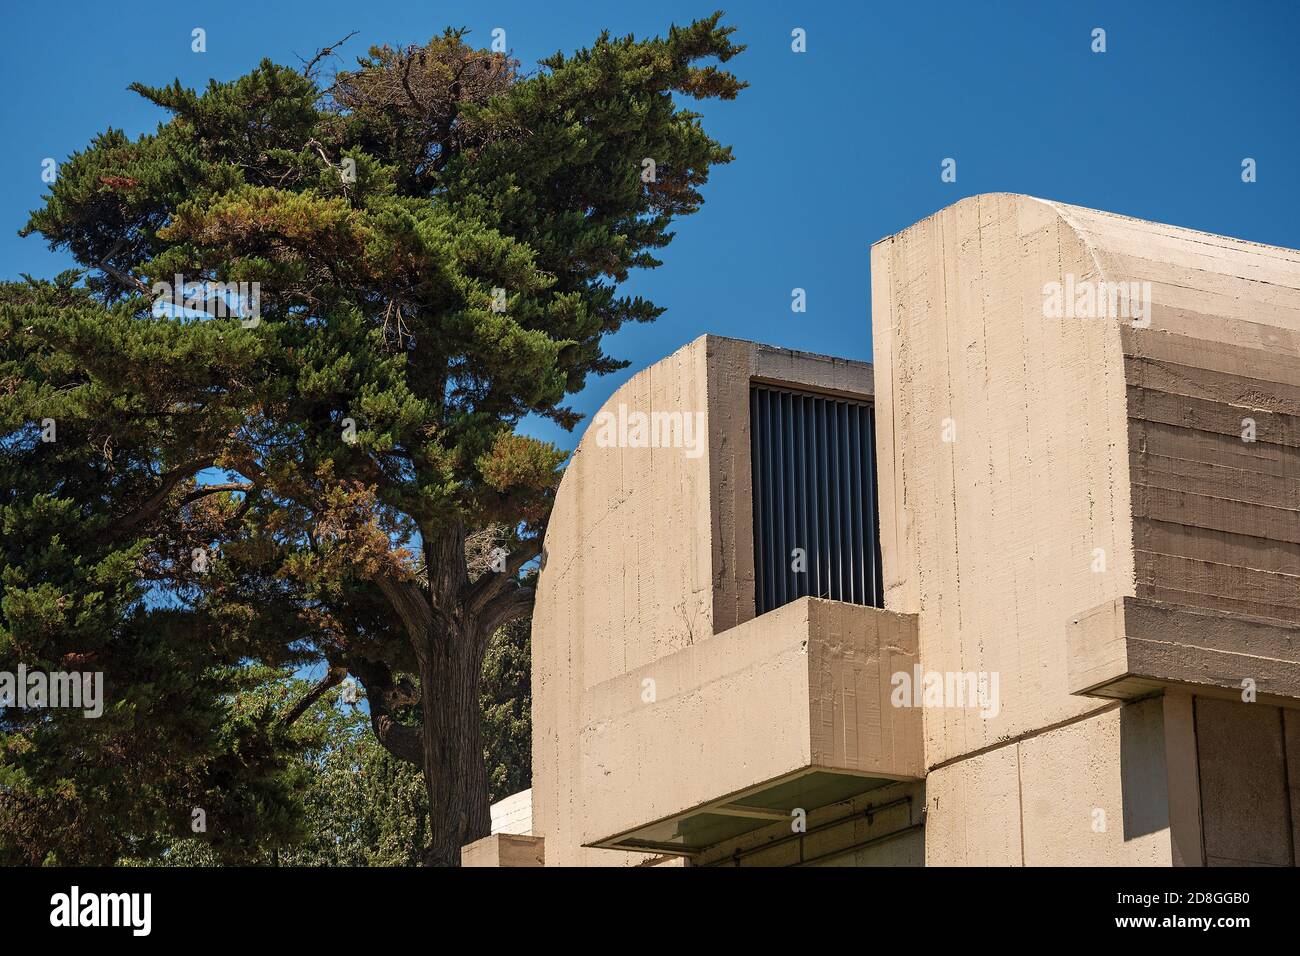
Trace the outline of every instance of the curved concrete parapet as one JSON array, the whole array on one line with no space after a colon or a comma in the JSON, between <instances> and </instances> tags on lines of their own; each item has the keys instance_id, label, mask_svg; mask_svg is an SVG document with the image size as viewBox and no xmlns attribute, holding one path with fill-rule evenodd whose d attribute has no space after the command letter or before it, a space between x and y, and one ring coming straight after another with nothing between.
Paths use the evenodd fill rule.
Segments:
<instances>
[{"instance_id":1,"label":"curved concrete parapet","mask_svg":"<svg viewBox=\"0 0 1300 956\"><path fill-rule=\"evenodd\" d=\"M1254 849L1231 850L1223 809L1198 804L1207 773L1224 782L1254 774L1222 754L1196 753L1191 694L1243 687L1241 670L1254 658L1261 691L1284 697L1297 692L1300 606L1300 253L1008 193L966 198L872 247L873 327L886 607L918 616L921 659L927 668L997 672L1003 705L992 720L955 708L925 709L928 861L968 863L1160 863L1201 861L1202 816L1206 857L1278 862ZM1274 846L1288 846L1285 780L1267 787ZM1300 744L1293 722L1273 713L1275 768L1285 766L1281 750ZM1166 697L1122 705L1083 694L1129 700L1163 693Z\"/></svg>"},{"instance_id":2,"label":"curved concrete parapet","mask_svg":"<svg viewBox=\"0 0 1300 956\"><path fill-rule=\"evenodd\" d=\"M562 482L549 526L533 629L534 833L546 836L548 864L638 862L641 855L586 849L581 844L658 846L672 852L689 852L683 834L700 828L684 816L780 777L802 777L819 768L856 777L843 792L920 775L920 713L895 715L887 705L888 667L912 667L911 623L881 610L827 602L796 602L755 621L749 405L751 383L782 385L858 400L871 397L869 365L706 335L632 378L609 399L583 437ZM709 815L768 822L773 814L724 808ZM843 626L817 623L833 619L843 607L852 619ZM660 835L618 839L655 824Z\"/></svg>"}]
</instances>

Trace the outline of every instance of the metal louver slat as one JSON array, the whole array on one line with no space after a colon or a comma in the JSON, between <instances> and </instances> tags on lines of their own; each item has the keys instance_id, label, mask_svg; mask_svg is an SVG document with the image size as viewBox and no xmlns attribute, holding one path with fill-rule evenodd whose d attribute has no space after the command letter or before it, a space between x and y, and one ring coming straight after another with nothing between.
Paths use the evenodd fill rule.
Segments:
<instances>
[{"instance_id":1,"label":"metal louver slat","mask_svg":"<svg viewBox=\"0 0 1300 956\"><path fill-rule=\"evenodd\" d=\"M767 386L752 387L750 410L753 483L756 612L761 614L806 595L859 604L883 605L875 466L873 407L867 403Z\"/></svg>"}]
</instances>

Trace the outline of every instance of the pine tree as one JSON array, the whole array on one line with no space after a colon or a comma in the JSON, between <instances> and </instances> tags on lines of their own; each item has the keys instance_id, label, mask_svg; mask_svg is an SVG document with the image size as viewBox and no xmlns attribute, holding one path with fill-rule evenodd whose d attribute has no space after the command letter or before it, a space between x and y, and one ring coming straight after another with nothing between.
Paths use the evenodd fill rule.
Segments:
<instances>
[{"instance_id":1,"label":"pine tree","mask_svg":"<svg viewBox=\"0 0 1300 956\"><path fill-rule=\"evenodd\" d=\"M73 253L86 273L80 287L14 292L6 308L5 373L25 398L7 405L5 440L32 454L32 423L51 416L67 422L59 467L37 472L6 504L25 513L53 495L78 530L66 574L73 589L91 590L82 548L119 569L147 564L152 582L176 598L185 627L198 629L212 662L252 659L275 668L323 658L328 676L264 735L267 747L289 735L302 709L350 675L364 684L374 736L393 756L422 768L429 809L426 864L457 865L461 846L489 833L489 786L478 705L484 658L495 632L532 612L534 567L566 452L516 431L523 417L536 414L571 429L580 419L564 402L593 376L624 367L602 351L602 338L628 322L653 322L662 309L616 290L632 268L655 268L674 219L698 211L710 168L731 158L676 97L731 99L745 85L719 66L741 51L716 13L659 39L601 38L573 56L553 55L531 76L506 54L470 47L463 31L449 31L421 46L376 48L326 84L314 63L301 72L266 61L248 75L195 92L179 85L133 88L171 115L154 133L133 140L110 128L69 161L26 229ZM235 295L245 314L203 322L153 304L175 278L223 285L219 300ZM48 640L66 655L92 640L117 667L115 627L142 598L126 574L94 637L50 625ZM38 588L39 546L6 556L5 574ZM54 485L79 468L113 473L111 487ZM486 535L495 559L477 568L466 545ZM130 457L95 466L100 438ZM129 529L103 544L126 552L95 550L95 528ZM209 468L224 475L215 485L197 480ZM12 627L7 593L0 628Z\"/></svg>"},{"instance_id":2,"label":"pine tree","mask_svg":"<svg viewBox=\"0 0 1300 956\"><path fill-rule=\"evenodd\" d=\"M212 837L219 858L235 861L294 839L297 776L288 762L303 743L270 706L237 709L228 702L262 680L242 659L259 652L219 638L213 623L173 603L149 600L154 588L167 582L180 556L166 551L167 536L145 533L161 516L183 520L203 498L223 494L182 480L183 465L209 435L233 421L229 405L218 397L199 409L183 401L219 381L232 358L210 326L189 329L140 321L128 305L103 306L67 272L55 281L0 284L0 673L56 673L103 678L96 707L37 709L14 699L0 710L0 864L110 864L125 854L148 853L171 833L192 831L195 810L226 822ZM135 370L123 364L125 354L145 359Z\"/></svg>"}]
</instances>

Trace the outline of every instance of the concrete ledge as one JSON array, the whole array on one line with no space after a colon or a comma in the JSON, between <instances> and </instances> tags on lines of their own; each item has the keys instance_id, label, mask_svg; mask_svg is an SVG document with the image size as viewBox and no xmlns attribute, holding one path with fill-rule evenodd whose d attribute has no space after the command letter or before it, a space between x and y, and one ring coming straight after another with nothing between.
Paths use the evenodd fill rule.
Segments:
<instances>
[{"instance_id":1,"label":"concrete ledge","mask_svg":"<svg viewBox=\"0 0 1300 956\"><path fill-rule=\"evenodd\" d=\"M1084 696L1129 699L1158 694L1168 687L1190 688L1199 692L1218 691L1239 697L1246 679L1252 680L1259 698L1300 699L1300 627L1280 621L1129 597L1125 597L1089 611L1070 623L1067 629L1068 676L1071 693Z\"/></svg>"},{"instance_id":2,"label":"concrete ledge","mask_svg":"<svg viewBox=\"0 0 1300 956\"><path fill-rule=\"evenodd\" d=\"M683 853L696 852L719 835L789 819L793 808L812 809L891 782L923 778L921 709L891 707L891 674L910 671L917 660L916 618L876 608L805 598L590 688L585 695L581 739L581 771L588 813L584 829L584 845Z\"/></svg>"},{"instance_id":3,"label":"concrete ledge","mask_svg":"<svg viewBox=\"0 0 1300 956\"><path fill-rule=\"evenodd\" d=\"M497 833L462 847L462 867L544 867L544 837Z\"/></svg>"}]
</instances>

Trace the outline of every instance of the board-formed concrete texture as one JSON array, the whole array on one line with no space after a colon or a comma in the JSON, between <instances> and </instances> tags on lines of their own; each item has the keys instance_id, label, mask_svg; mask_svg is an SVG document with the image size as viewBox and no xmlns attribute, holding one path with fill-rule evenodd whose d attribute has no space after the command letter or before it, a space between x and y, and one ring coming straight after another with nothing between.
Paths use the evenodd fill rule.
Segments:
<instances>
[{"instance_id":1,"label":"board-formed concrete texture","mask_svg":"<svg viewBox=\"0 0 1300 956\"><path fill-rule=\"evenodd\" d=\"M630 379L601 410L699 414L695 447L602 442L595 424L585 433L556 495L533 625L534 761L531 834L545 842L545 865L643 864L685 859L692 865L1294 865L1300 828L1300 253L1006 193L969 197L871 247L873 366L705 336ZM758 382L874 403L884 610L804 599L756 617L748 391ZM938 694L902 707L890 693L907 660ZM944 695L965 682L993 691L992 707Z\"/></svg>"},{"instance_id":2,"label":"board-formed concrete texture","mask_svg":"<svg viewBox=\"0 0 1300 956\"><path fill-rule=\"evenodd\" d=\"M755 381L863 401L872 395L869 365L706 335L635 376L610 397L579 443L560 487L548 529L533 626L533 833L547 839L547 865L641 863L647 854L591 848L583 844L640 845L679 853L702 827L725 836L772 819L772 807L724 807L729 801L761 800L764 785L781 786L779 800L847 798L865 788L921 772L919 711L897 713L887 703L893 657L913 666L913 621L878 610L808 600L779 609L738 634L755 616L749 415L750 388ZM605 411L612 416L661 413L700 423L699 445L645 447L611 439L594 424ZM780 810L813 809L795 802ZM705 741L702 733L730 734Z\"/></svg>"},{"instance_id":3,"label":"board-formed concrete texture","mask_svg":"<svg viewBox=\"0 0 1300 956\"><path fill-rule=\"evenodd\" d=\"M927 863L1202 863L1225 823L1202 811L1197 766L1225 759L1219 739L1198 735L1200 695L1176 707L1170 694L1249 693L1268 694L1295 708L1300 644L1294 627L1300 591L1300 253L1020 196L999 194L968 198L872 247L874 363L886 608L917 615L921 660L926 669L999 672L1002 707L992 720L968 709L926 707ZM1090 287L1094 308L1061 309L1051 296ZM1269 809L1276 807L1280 761L1269 768L1240 768L1246 777L1268 778ZM1270 845L1290 847L1292 827L1264 812ZM1137 309L1109 306L1113 288L1136 291ZM1140 697L1166 693L1164 713L1157 721ZM1252 818L1246 803L1236 809L1238 827Z\"/></svg>"},{"instance_id":4,"label":"board-formed concrete texture","mask_svg":"<svg viewBox=\"0 0 1300 956\"><path fill-rule=\"evenodd\" d=\"M490 809L491 834L531 835L532 827L532 811L531 790L524 790L509 796L493 804Z\"/></svg>"},{"instance_id":5,"label":"board-formed concrete texture","mask_svg":"<svg viewBox=\"0 0 1300 956\"><path fill-rule=\"evenodd\" d=\"M1129 700L1160 692L1161 688L1179 685L1210 695L1223 690L1237 697L1248 681L1259 698L1300 698L1300 626L1269 619L1127 597L1091 611L1071 623L1066 634L1072 693Z\"/></svg>"},{"instance_id":6,"label":"board-formed concrete texture","mask_svg":"<svg viewBox=\"0 0 1300 956\"><path fill-rule=\"evenodd\" d=\"M462 867L504 868L509 867L544 867L545 843L543 838L517 834L495 833L480 840L462 847Z\"/></svg>"},{"instance_id":7,"label":"board-formed concrete texture","mask_svg":"<svg viewBox=\"0 0 1300 956\"><path fill-rule=\"evenodd\" d=\"M727 837L764 827L774 819L789 822L793 810L810 811L901 780L922 778L920 709L891 707L890 674L911 671L917 662L914 619L870 607L804 598L589 689L590 722L580 731L581 783L588 800L583 842L590 845L661 850L665 852L702 851Z\"/></svg>"}]
</instances>

